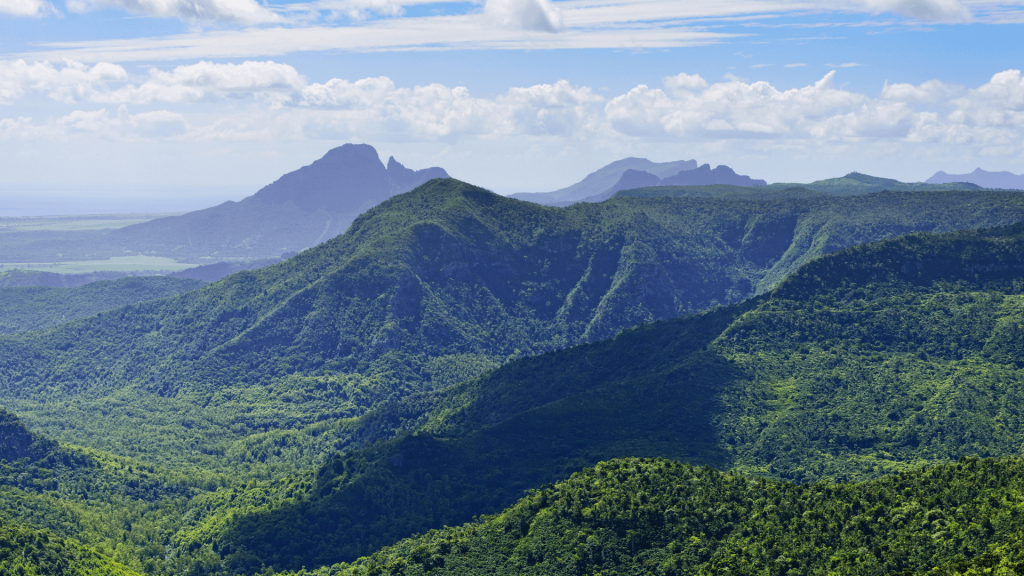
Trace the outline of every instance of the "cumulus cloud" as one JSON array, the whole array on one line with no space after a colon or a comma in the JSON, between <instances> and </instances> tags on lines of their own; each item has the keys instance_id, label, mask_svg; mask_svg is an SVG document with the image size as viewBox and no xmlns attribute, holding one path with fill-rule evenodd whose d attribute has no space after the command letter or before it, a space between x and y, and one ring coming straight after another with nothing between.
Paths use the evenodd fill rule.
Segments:
<instances>
[{"instance_id":1,"label":"cumulus cloud","mask_svg":"<svg viewBox=\"0 0 1024 576\"><path fill-rule=\"evenodd\" d=\"M79 13L104 8L122 9L131 13L160 18L174 18L191 22L219 22L251 25L278 22L282 21L281 17L253 0L68 0L67 5L69 10Z\"/></svg>"},{"instance_id":2,"label":"cumulus cloud","mask_svg":"<svg viewBox=\"0 0 1024 576\"><path fill-rule=\"evenodd\" d=\"M363 133L387 127L398 134L424 138L450 138L456 136L496 136L518 134L566 136L593 126L599 113L597 105L604 100L587 88L576 88L565 81L522 88L512 88L508 92L493 99L473 97L465 87L450 88L439 84L400 89L387 77L351 81L335 79L323 84L313 84L302 91L299 107L324 111L307 128L322 137L327 133Z\"/></svg>"},{"instance_id":3,"label":"cumulus cloud","mask_svg":"<svg viewBox=\"0 0 1024 576\"><path fill-rule=\"evenodd\" d=\"M36 17L56 13L56 11L51 4L43 0L0 0L0 14L5 14L14 16L31 17Z\"/></svg>"},{"instance_id":4,"label":"cumulus cloud","mask_svg":"<svg viewBox=\"0 0 1024 576\"><path fill-rule=\"evenodd\" d=\"M672 98L662 90L640 85L626 94L613 99L606 105L606 114L611 126L622 133L636 135L668 135L690 137L728 132L729 137L743 137L788 136L806 134L815 123L863 103L866 96L836 89L832 83L836 72L830 72L817 83L803 88L780 91L766 82L749 83L737 78L711 85L698 93L677 93Z\"/></svg>"},{"instance_id":5,"label":"cumulus cloud","mask_svg":"<svg viewBox=\"0 0 1024 576\"><path fill-rule=\"evenodd\" d=\"M78 62L66 61L61 65L44 62L27 63L23 60L0 61L0 103L11 103L30 92L40 92L59 102L72 103L81 101L114 104L145 104L155 102L182 103L262 95L277 103L288 101L292 94L306 86L306 80L291 66L270 61L262 62L250 61L239 64L218 64L207 62L179 66L169 71L152 68L144 81L133 81L123 67L103 62L90 67Z\"/></svg>"},{"instance_id":6,"label":"cumulus cloud","mask_svg":"<svg viewBox=\"0 0 1024 576\"><path fill-rule=\"evenodd\" d=\"M663 79L663 83L666 89L671 94L678 97L687 95L693 91L702 90L708 87L708 83L703 78L698 75L689 75L685 73L680 73L679 75L667 77Z\"/></svg>"},{"instance_id":7,"label":"cumulus cloud","mask_svg":"<svg viewBox=\"0 0 1024 576\"><path fill-rule=\"evenodd\" d=\"M891 84L885 83L881 95L882 99L910 102L932 103L946 101L954 97L960 96L966 92L966 87L961 85L944 83L937 80L931 80L916 86L903 83Z\"/></svg>"},{"instance_id":8,"label":"cumulus cloud","mask_svg":"<svg viewBox=\"0 0 1024 576\"><path fill-rule=\"evenodd\" d=\"M486 0L485 13L502 27L531 31L558 32L563 29L561 11L548 0Z\"/></svg>"},{"instance_id":9,"label":"cumulus cloud","mask_svg":"<svg viewBox=\"0 0 1024 576\"><path fill-rule=\"evenodd\" d=\"M155 68L150 70L148 80L138 85L129 85L101 96L93 97L94 101L115 103L190 102L231 97L258 95L270 96L272 100L287 100L290 93L302 89L306 83L304 78L291 66L270 61L264 62L249 61L241 64L217 64L208 62L179 66L167 73Z\"/></svg>"},{"instance_id":10,"label":"cumulus cloud","mask_svg":"<svg viewBox=\"0 0 1024 576\"><path fill-rule=\"evenodd\" d=\"M478 97L465 87L437 84L403 87L384 77L310 83L290 66L269 62L248 62L235 65L204 62L163 70L155 68L136 79L114 64L30 63L19 61L0 62L0 102L13 103L33 90L63 103L104 103L113 109L79 110L40 123L17 115L0 121L5 138L76 138L271 141L314 139L420 142L498 141L516 137L538 142L585 142L589 145L670 142L704 145L713 142L761 142L772 147L840 146L868 142L885 147L925 145L965 146L986 154L1024 153L1024 78L1018 69L1000 72L975 89L933 80L918 85L886 83L878 98L836 87L839 71L833 70L808 86L781 90L766 82L753 82L732 76L714 84L693 73L665 77L661 88L642 85L609 99L567 81L512 88L496 96ZM195 102L212 102L222 110L212 122L207 109L191 118L188 106ZM124 105L147 105L164 102L170 109L130 114ZM248 96L245 107L232 104Z\"/></svg>"},{"instance_id":11,"label":"cumulus cloud","mask_svg":"<svg viewBox=\"0 0 1024 576\"><path fill-rule=\"evenodd\" d=\"M126 80L128 75L124 68L118 65L107 63L100 63L91 67L77 62L65 62L63 66L58 67L48 62L39 62L29 63L21 59L10 61L0 60L0 104L9 104L25 95L29 90L44 93L54 100L67 103L90 98L99 92L105 91L108 84Z\"/></svg>"}]
</instances>

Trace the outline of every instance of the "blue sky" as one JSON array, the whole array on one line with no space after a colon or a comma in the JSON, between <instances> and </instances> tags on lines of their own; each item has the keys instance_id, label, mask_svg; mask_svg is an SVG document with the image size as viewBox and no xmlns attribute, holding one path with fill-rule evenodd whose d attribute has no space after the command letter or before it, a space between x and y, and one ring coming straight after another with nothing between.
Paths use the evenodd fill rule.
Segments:
<instances>
[{"instance_id":1,"label":"blue sky","mask_svg":"<svg viewBox=\"0 0 1024 576\"><path fill-rule=\"evenodd\" d=\"M502 192L551 190L574 182L606 163L630 155L661 161L692 158L771 181L808 181L857 171L914 181L938 171L968 172L978 167L1024 173L1024 0L1001 2L950 0L727 0L713 3L654 0L480 0L440 3L423 0L321 0L273 4L246 0L0 0L0 187L8 204L49 197L105 198L103 207L133 197L132 209L194 207L243 196L344 142L365 142L415 168L440 164L456 177Z\"/></svg>"}]
</instances>

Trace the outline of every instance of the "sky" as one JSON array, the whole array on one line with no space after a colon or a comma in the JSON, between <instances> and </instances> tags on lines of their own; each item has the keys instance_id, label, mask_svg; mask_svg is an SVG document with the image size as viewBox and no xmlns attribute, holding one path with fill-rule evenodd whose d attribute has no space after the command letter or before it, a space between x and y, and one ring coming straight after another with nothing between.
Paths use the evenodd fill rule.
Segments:
<instances>
[{"instance_id":1,"label":"sky","mask_svg":"<svg viewBox=\"0 0 1024 576\"><path fill-rule=\"evenodd\" d=\"M908 181L923 181L935 172L1024 171L1024 0L724 0L715 2L667 0L316 0L272 3L253 0L0 0L0 214L188 210L245 196L346 142L367 143L411 168L444 167L452 176L503 193L553 190L573 183L609 162L634 155L657 161L693 159L773 182L806 182L856 171Z\"/></svg>"}]
</instances>

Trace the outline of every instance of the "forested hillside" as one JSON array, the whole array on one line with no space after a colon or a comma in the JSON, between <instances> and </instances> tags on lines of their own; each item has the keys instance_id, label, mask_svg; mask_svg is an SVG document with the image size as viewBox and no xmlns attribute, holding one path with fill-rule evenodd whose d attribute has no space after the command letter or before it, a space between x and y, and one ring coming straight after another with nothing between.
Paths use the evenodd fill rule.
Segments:
<instances>
[{"instance_id":1,"label":"forested hillside","mask_svg":"<svg viewBox=\"0 0 1024 576\"><path fill-rule=\"evenodd\" d=\"M795 484L694 467L664 459L623 459L602 463L555 485L532 491L508 510L463 526L435 531L405 541L353 563L299 573L319 576L521 574L676 575L680 574L839 575L892 574L914 575L1019 574L1024 571L1024 463L1019 459L966 459L954 463L901 473L868 482Z\"/></svg>"},{"instance_id":2,"label":"forested hillside","mask_svg":"<svg viewBox=\"0 0 1024 576\"><path fill-rule=\"evenodd\" d=\"M168 299L121 308L42 333L0 339L0 400L31 424L56 439L166 464L193 463L210 469L270 477L287 474L352 441L349 421L386 399L452 384L516 358L612 336L623 328L741 300L767 288L807 260L845 246L918 229L945 230L1010 222L1024 218L1024 196L1011 193L891 193L848 198L755 199L677 198L627 198L561 210L508 199L454 180L435 180L415 191L395 197L360 217L347 234L278 265L234 275L217 284Z\"/></svg>"},{"instance_id":3,"label":"forested hillside","mask_svg":"<svg viewBox=\"0 0 1024 576\"><path fill-rule=\"evenodd\" d=\"M158 276L142 276L100 281L73 288L31 287L0 287L0 335L48 328L66 322L92 316L98 313L131 304L169 297L205 286L205 282L189 279Z\"/></svg>"},{"instance_id":4,"label":"forested hillside","mask_svg":"<svg viewBox=\"0 0 1024 576\"><path fill-rule=\"evenodd\" d=\"M57 537L44 530L39 530L6 519L0 514L0 574L16 576L138 576L136 573L97 553L72 541Z\"/></svg>"},{"instance_id":5,"label":"forested hillside","mask_svg":"<svg viewBox=\"0 0 1024 576\"><path fill-rule=\"evenodd\" d=\"M448 389L388 403L366 415L359 423L370 439L400 430L399 437L336 456L315 472L212 500L211 515L181 537L184 546L243 551L268 565L296 568L355 558L412 533L468 521L474 514L497 512L530 489L605 459L627 456L659 456L800 482L861 480L969 456L1021 455L1024 444L1024 337L1024 225L988 231L913 235L845 250L810 263L770 293L744 303L624 332L614 339L520 360Z\"/></svg>"},{"instance_id":6,"label":"forested hillside","mask_svg":"<svg viewBox=\"0 0 1024 576\"><path fill-rule=\"evenodd\" d=\"M11 413L0 408L0 574L19 574L19 567L27 570L26 574L128 574L122 567L116 567L104 558L109 558L138 572L168 574L183 573L182 567L195 564L195 560L168 559L166 545L174 534L186 526L185 518L195 496L228 485L228 479L201 470L185 468L163 469L139 461L58 443L30 431Z\"/></svg>"}]
</instances>

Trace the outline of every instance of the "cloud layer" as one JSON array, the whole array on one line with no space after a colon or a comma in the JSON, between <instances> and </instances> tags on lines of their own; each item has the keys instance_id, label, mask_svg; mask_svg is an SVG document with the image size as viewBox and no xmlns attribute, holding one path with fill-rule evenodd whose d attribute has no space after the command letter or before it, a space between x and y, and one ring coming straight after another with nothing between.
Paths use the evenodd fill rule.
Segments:
<instances>
[{"instance_id":1,"label":"cloud layer","mask_svg":"<svg viewBox=\"0 0 1024 576\"><path fill-rule=\"evenodd\" d=\"M237 64L196 63L134 76L117 64L0 61L0 103L9 105L40 96L73 109L56 117L37 119L14 115L0 121L0 139L71 139L91 136L111 140L239 141L356 140L388 142L446 142L524 138L545 142L760 142L811 149L817 146L870 143L909 148L925 144L955 146L981 155L1024 155L1024 78L1019 70L1002 71L975 89L934 80L917 85L886 83L876 97L836 87L837 70L826 73L817 83L782 91L766 82L747 82L737 78L713 83L697 75L681 74L664 78L662 86L639 85L622 94L605 98L589 87L560 82L512 88L494 97L475 97L467 88L434 84L402 88L386 77L311 83L291 66L268 61ZM218 112L211 121L206 107L213 105Z\"/></svg>"}]
</instances>

